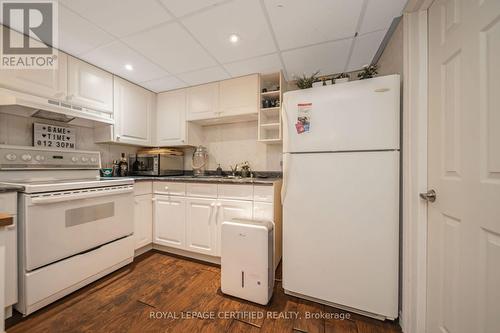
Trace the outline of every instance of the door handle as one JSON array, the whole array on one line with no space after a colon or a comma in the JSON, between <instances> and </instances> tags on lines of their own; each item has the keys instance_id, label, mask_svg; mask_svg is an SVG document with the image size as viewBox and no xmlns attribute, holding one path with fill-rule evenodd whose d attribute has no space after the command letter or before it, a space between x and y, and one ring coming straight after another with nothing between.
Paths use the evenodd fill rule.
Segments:
<instances>
[{"instance_id":1,"label":"door handle","mask_svg":"<svg viewBox=\"0 0 500 333\"><path fill-rule=\"evenodd\" d=\"M428 202L435 202L437 195L436 191L432 189L425 193L420 193L419 195L422 199L427 201Z\"/></svg>"}]
</instances>

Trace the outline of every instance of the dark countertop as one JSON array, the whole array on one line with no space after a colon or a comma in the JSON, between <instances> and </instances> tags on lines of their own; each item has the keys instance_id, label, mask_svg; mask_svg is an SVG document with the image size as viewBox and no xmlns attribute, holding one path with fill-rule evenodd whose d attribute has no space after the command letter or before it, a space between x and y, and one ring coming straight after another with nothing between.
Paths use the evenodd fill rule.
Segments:
<instances>
[{"instance_id":1,"label":"dark countertop","mask_svg":"<svg viewBox=\"0 0 500 333\"><path fill-rule=\"evenodd\" d=\"M23 186L5 185L0 184L0 193L13 192L17 192L25 190Z\"/></svg>"},{"instance_id":2,"label":"dark countertop","mask_svg":"<svg viewBox=\"0 0 500 333\"><path fill-rule=\"evenodd\" d=\"M150 176L127 176L127 178L131 178L137 181L158 181L181 182L211 183L220 184L247 184L268 185L272 185L277 182L282 180L278 177L260 178L239 178L217 177L209 176L205 177L183 176L162 176L158 177Z\"/></svg>"}]
</instances>

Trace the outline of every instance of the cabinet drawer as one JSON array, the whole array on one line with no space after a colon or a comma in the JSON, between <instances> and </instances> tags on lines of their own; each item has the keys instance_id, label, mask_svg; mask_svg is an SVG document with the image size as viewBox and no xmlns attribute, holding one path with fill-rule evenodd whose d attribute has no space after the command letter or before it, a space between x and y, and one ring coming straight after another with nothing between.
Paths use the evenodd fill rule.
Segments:
<instances>
[{"instance_id":1,"label":"cabinet drawer","mask_svg":"<svg viewBox=\"0 0 500 333\"><path fill-rule=\"evenodd\" d=\"M224 199L231 199L252 200L253 198L253 185L243 185L223 184L219 184L218 187L218 197Z\"/></svg>"},{"instance_id":2,"label":"cabinet drawer","mask_svg":"<svg viewBox=\"0 0 500 333\"><path fill-rule=\"evenodd\" d=\"M175 182L155 181L153 185L153 189L154 193L164 194L165 195L169 195L184 196L186 192L186 185L185 183Z\"/></svg>"},{"instance_id":3,"label":"cabinet drawer","mask_svg":"<svg viewBox=\"0 0 500 333\"><path fill-rule=\"evenodd\" d=\"M134 184L134 195L137 196L137 195L150 194L152 193L152 181L136 181Z\"/></svg>"},{"instance_id":4,"label":"cabinet drawer","mask_svg":"<svg viewBox=\"0 0 500 333\"><path fill-rule=\"evenodd\" d=\"M267 202L272 203L274 198L274 186L256 185L254 187L253 195L253 199L254 201L263 202Z\"/></svg>"},{"instance_id":5,"label":"cabinet drawer","mask_svg":"<svg viewBox=\"0 0 500 333\"><path fill-rule=\"evenodd\" d=\"M187 196L204 197L216 198L217 196L217 184L210 184L192 183L188 183L190 184L186 184L186 190Z\"/></svg>"},{"instance_id":6,"label":"cabinet drawer","mask_svg":"<svg viewBox=\"0 0 500 333\"><path fill-rule=\"evenodd\" d=\"M6 193L0 194L0 211L7 214L16 215L17 213L17 192L8 192L10 193Z\"/></svg>"}]
</instances>

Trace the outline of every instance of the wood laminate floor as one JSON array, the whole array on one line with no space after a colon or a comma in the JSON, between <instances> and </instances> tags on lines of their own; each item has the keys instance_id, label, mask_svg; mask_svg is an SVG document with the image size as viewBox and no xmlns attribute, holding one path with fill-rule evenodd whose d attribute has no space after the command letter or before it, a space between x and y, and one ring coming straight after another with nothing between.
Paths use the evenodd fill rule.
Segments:
<instances>
[{"instance_id":1,"label":"wood laminate floor","mask_svg":"<svg viewBox=\"0 0 500 333\"><path fill-rule=\"evenodd\" d=\"M87 332L181 332L246 332L255 333L262 332L297 333L301 332L316 333L364 333L401 332L398 325L392 322L383 322L286 295L284 293L280 282L276 283L274 296L268 306L261 306L224 295L220 292L220 269L217 267L157 252L149 252L137 258L133 263L25 318L21 318L18 313L7 322L7 333L36 332L62 332L66 333Z\"/></svg>"}]
</instances>

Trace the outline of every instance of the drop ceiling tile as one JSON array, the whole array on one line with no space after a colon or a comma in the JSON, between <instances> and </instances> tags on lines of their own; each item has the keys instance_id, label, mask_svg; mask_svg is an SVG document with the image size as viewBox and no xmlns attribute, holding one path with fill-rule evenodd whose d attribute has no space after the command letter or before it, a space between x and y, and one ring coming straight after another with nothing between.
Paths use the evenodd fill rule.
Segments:
<instances>
[{"instance_id":1,"label":"drop ceiling tile","mask_svg":"<svg viewBox=\"0 0 500 333\"><path fill-rule=\"evenodd\" d=\"M362 35L361 35L355 39L353 51L349 62L347 71L351 71L361 69L365 64L370 64L380 45L387 31L378 31Z\"/></svg>"},{"instance_id":2,"label":"drop ceiling tile","mask_svg":"<svg viewBox=\"0 0 500 333\"><path fill-rule=\"evenodd\" d=\"M223 63L246 59L252 57L276 52L275 46L259 1L240 0L236 0L188 17L181 21L188 29L205 47L219 62ZM240 41L234 45L228 41L231 34L236 34L240 37Z\"/></svg>"},{"instance_id":3,"label":"drop ceiling tile","mask_svg":"<svg viewBox=\"0 0 500 333\"><path fill-rule=\"evenodd\" d=\"M143 30L171 19L171 17L159 3L155 0L142 0L139 2L135 0L62 0L63 4L115 36L121 37Z\"/></svg>"},{"instance_id":4,"label":"drop ceiling tile","mask_svg":"<svg viewBox=\"0 0 500 333\"><path fill-rule=\"evenodd\" d=\"M194 85L206 83L216 81L223 80L229 78L229 75L220 67L218 66L216 67L207 68L202 70L179 74L178 77L182 80L186 82L190 85Z\"/></svg>"},{"instance_id":5,"label":"drop ceiling tile","mask_svg":"<svg viewBox=\"0 0 500 333\"><path fill-rule=\"evenodd\" d=\"M394 18L400 16L407 1L408 0L385 0L383 6L380 5L380 0L368 0L368 4L366 10L359 32L361 34L374 31L388 28L392 22Z\"/></svg>"},{"instance_id":6,"label":"drop ceiling tile","mask_svg":"<svg viewBox=\"0 0 500 333\"><path fill-rule=\"evenodd\" d=\"M84 52L86 52L98 46L111 42L113 37L78 15L67 9L63 6L59 6L59 27L58 31L59 39L59 43L58 48L73 55L78 55Z\"/></svg>"},{"instance_id":7,"label":"drop ceiling tile","mask_svg":"<svg viewBox=\"0 0 500 333\"><path fill-rule=\"evenodd\" d=\"M191 71L216 65L215 61L209 55L178 23L170 23L124 38L123 41L131 47L136 50L162 67L169 72L174 74Z\"/></svg>"},{"instance_id":8,"label":"drop ceiling tile","mask_svg":"<svg viewBox=\"0 0 500 333\"><path fill-rule=\"evenodd\" d=\"M281 0L265 0L265 5L280 48L282 50L328 41L350 37L354 36L358 19L361 12L363 0L290 0L285 1Z\"/></svg>"},{"instance_id":9,"label":"drop ceiling tile","mask_svg":"<svg viewBox=\"0 0 500 333\"><path fill-rule=\"evenodd\" d=\"M140 83L139 85L140 85L155 92L160 92L181 88L186 86L186 84L185 83L173 76L167 76L161 78Z\"/></svg>"},{"instance_id":10,"label":"drop ceiling tile","mask_svg":"<svg viewBox=\"0 0 500 333\"><path fill-rule=\"evenodd\" d=\"M352 41L352 38L343 40L326 43L289 51L281 53L282 55L289 79L293 79L297 76L302 76L302 74L310 75L318 70L320 71L320 75L326 75L336 73L343 72L348 59L349 52Z\"/></svg>"},{"instance_id":11,"label":"drop ceiling tile","mask_svg":"<svg viewBox=\"0 0 500 333\"><path fill-rule=\"evenodd\" d=\"M198 10L212 6L215 6L227 0L188 0L190 1L182 0L160 0L176 17L180 17Z\"/></svg>"},{"instance_id":12,"label":"drop ceiling tile","mask_svg":"<svg viewBox=\"0 0 500 333\"><path fill-rule=\"evenodd\" d=\"M229 72L231 76L235 77L254 73L268 73L280 71L282 67L278 54L272 54L270 55L262 56L250 59L227 64L223 65L225 69Z\"/></svg>"},{"instance_id":13,"label":"drop ceiling tile","mask_svg":"<svg viewBox=\"0 0 500 333\"><path fill-rule=\"evenodd\" d=\"M141 82L156 79L168 75L168 73L160 67L151 62L121 42L116 41L93 50L80 56L84 60L103 68L133 82ZM133 66L132 72L124 68L125 64L129 64Z\"/></svg>"}]
</instances>

